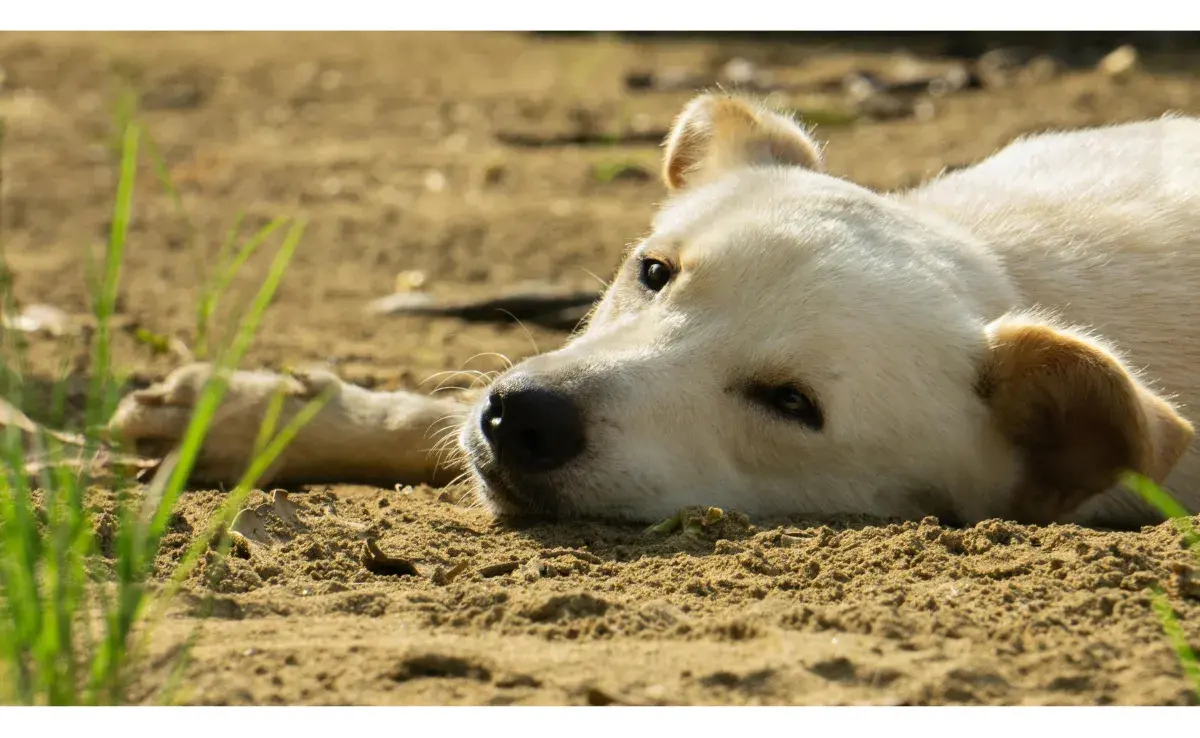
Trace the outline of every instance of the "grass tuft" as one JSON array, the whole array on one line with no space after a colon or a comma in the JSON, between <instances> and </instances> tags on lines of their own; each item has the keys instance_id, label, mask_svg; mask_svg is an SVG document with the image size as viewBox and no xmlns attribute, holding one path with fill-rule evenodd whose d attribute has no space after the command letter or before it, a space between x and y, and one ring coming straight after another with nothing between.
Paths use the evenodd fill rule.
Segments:
<instances>
[{"instance_id":1,"label":"grass tuft","mask_svg":"<svg viewBox=\"0 0 1200 738\"><path fill-rule=\"evenodd\" d=\"M83 436L78 443L43 428L7 422L0 429L0 701L8 704L49 705L112 704L127 702L131 668L140 661L153 628L214 540L222 540L215 553L218 561L228 554L228 535L220 536L266 470L328 398L323 396L309 403L276 433L279 412L269 413L260 432L260 442L243 478L161 587L154 582L156 558L172 514L227 389L229 379L244 356L302 238L305 224L278 219L253 234L223 262L218 276L203 287L197 314L205 330L221 295L251 255L287 224L266 276L226 346L213 348L204 329L197 332L201 347L213 357L214 372L201 391L183 439L144 488L125 476L98 478L94 474L115 472L90 463L109 451L103 428L116 406L123 383L113 370L111 332L131 217L140 150L148 155L160 182L179 208L183 207L160 156L136 118L135 104L125 95L116 108L118 171L110 230L100 269L86 253L84 259L96 328L92 340ZM11 408L20 408L31 382L16 331L1 331L4 345L0 360L0 391ZM96 483L114 489L116 528L105 533L110 542L111 572L101 565L89 493ZM194 638L183 646L159 699L170 702ZM14 305L10 279L0 249L0 308L9 314ZM65 392L62 378L51 393L61 410Z\"/></svg>"},{"instance_id":2,"label":"grass tuft","mask_svg":"<svg viewBox=\"0 0 1200 738\"><path fill-rule=\"evenodd\" d=\"M1181 505L1151 480L1139 474L1127 473L1123 480L1124 484L1171 522L1180 533L1183 545L1195 554L1200 565L1200 536L1196 533L1194 517ZM1151 595L1152 608L1168 641L1179 661L1185 677L1192 687L1200 703L1200 662L1191 646L1167 596L1160 587L1155 587Z\"/></svg>"}]
</instances>

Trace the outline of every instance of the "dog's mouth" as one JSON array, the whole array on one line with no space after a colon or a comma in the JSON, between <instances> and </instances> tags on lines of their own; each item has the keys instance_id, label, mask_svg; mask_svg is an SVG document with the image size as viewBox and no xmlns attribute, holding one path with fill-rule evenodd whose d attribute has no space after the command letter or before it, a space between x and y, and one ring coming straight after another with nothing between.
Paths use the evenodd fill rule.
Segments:
<instances>
[{"instance_id":1,"label":"dog's mouth","mask_svg":"<svg viewBox=\"0 0 1200 738\"><path fill-rule=\"evenodd\" d=\"M463 445L466 452L470 469L477 481L477 493L501 517L550 519L555 520L574 517L570 506L554 484L541 476L524 476L516 478L504 468L478 431L472 431Z\"/></svg>"}]
</instances>

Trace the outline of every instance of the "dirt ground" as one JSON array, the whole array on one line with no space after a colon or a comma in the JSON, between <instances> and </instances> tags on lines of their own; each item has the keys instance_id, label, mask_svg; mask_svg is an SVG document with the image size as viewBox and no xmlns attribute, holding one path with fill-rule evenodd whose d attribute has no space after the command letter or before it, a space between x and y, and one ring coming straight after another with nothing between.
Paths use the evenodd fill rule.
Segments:
<instances>
[{"instance_id":1,"label":"dirt ground","mask_svg":"<svg viewBox=\"0 0 1200 738\"><path fill-rule=\"evenodd\" d=\"M267 515L273 545L255 547L217 572L211 618L202 619L209 590L198 578L157 634L142 690L165 680L177 645L198 626L201 632L184 679L184 700L204 704L1195 704L1150 605L1149 587L1164 587L1193 645L1200 650L1200 592L1194 562L1167 525L1136 532L1103 532L1068 526L1028 527L993 521L962 530L922 523L765 521L717 526L697 537L588 523L502 528L441 490L316 487L292 494L294 517ZM138 85L147 122L198 237L143 166L121 284L120 319L156 334L192 341L198 289L226 231L242 210L246 231L276 216L303 216L309 228L245 365L272 367L327 361L345 379L369 386L432 389L431 375L444 369L501 369L494 351L515 360L562 343L564 333L512 324L466 324L452 319L367 317L364 305L393 291L402 272L420 271L434 294L491 288L532 279L590 288L613 273L625 245L640 237L661 194L654 141L692 92L627 90L626 73L713 70L735 56L801 87L863 69L884 73L908 62L887 48L875 52L806 43L430 34L296 35L44 35L0 33L0 117L5 118L3 234L20 304L48 303L79 317L89 311L82 256L105 242L115 181L110 124L117 75ZM832 172L881 189L910 186L946 167L977 161L1021 133L1200 110L1200 76L1163 69L1121 83L1087 67L951 94L912 116L820 126ZM183 500L160 559L165 572L222 499L220 491L192 491ZM180 363L120 333L115 361L143 383ZM51 378L75 349L60 338L30 335L32 371ZM416 566L408 575L371 573L359 559L365 536ZM252 260L223 306L236 311L266 273L268 254ZM632 140L596 146L555 145L553 137L590 130L625 132Z\"/></svg>"}]
</instances>

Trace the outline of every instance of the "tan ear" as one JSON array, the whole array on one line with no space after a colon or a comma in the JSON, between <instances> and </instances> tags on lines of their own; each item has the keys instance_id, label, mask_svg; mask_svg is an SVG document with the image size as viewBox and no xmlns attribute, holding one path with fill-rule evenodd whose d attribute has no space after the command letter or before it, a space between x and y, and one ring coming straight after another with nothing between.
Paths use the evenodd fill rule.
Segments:
<instances>
[{"instance_id":1,"label":"tan ear","mask_svg":"<svg viewBox=\"0 0 1200 738\"><path fill-rule=\"evenodd\" d=\"M1022 317L1004 317L986 328L990 351L978 385L1000 429L1025 458L1024 477L1014 491L1013 514L1020 522L1045 523L1060 519L1090 497L1114 486L1124 471L1135 471L1161 482L1178 462L1193 438L1194 429L1169 403L1142 385L1116 356L1088 337Z\"/></svg>"},{"instance_id":2,"label":"tan ear","mask_svg":"<svg viewBox=\"0 0 1200 738\"><path fill-rule=\"evenodd\" d=\"M821 170L823 166L818 145L793 120L743 98L725 94L703 94L691 101L677 118L665 143L663 178L667 188L674 190L698 185L730 170L747 166L778 164Z\"/></svg>"}]
</instances>

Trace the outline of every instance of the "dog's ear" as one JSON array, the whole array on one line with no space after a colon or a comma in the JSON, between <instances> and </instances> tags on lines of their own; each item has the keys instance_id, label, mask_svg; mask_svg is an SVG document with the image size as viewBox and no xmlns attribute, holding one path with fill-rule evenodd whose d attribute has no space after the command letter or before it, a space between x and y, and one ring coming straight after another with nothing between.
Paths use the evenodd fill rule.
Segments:
<instances>
[{"instance_id":1,"label":"dog's ear","mask_svg":"<svg viewBox=\"0 0 1200 738\"><path fill-rule=\"evenodd\" d=\"M662 176L667 187L672 190L694 186L732 169L755 165L779 164L822 170L823 164L818 146L799 125L789 118L743 98L726 94L703 94L691 101L677 118L666 141Z\"/></svg>"},{"instance_id":2,"label":"dog's ear","mask_svg":"<svg viewBox=\"0 0 1200 738\"><path fill-rule=\"evenodd\" d=\"M1165 400L1141 384L1115 355L1089 337L1026 317L1006 316L987 326L988 353L977 389L988 405L1000 430L1021 454L1024 465L1023 476L1013 494L1013 515L1022 522L1045 523L1061 518L1089 498L1114 486L1125 471L1138 472L1160 483L1179 460L1193 438L1193 427Z\"/></svg>"}]
</instances>

